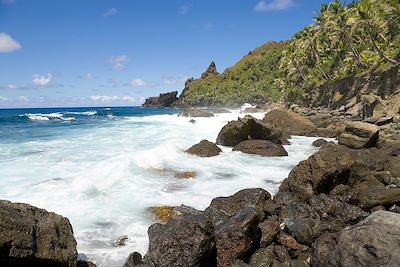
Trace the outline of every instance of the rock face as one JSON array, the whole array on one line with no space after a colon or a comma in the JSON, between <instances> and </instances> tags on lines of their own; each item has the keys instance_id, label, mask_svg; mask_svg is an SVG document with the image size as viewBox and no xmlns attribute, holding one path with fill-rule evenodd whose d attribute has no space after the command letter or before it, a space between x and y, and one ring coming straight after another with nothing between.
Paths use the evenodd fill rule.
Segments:
<instances>
[{"instance_id":1,"label":"rock face","mask_svg":"<svg viewBox=\"0 0 400 267\"><path fill-rule=\"evenodd\" d=\"M384 211L377 211L364 220L353 226L347 228L342 231L338 238L336 247L326 259L326 266L341 266L345 267L360 266L398 266L400 259L400 245L399 241L400 231L400 214Z\"/></svg>"},{"instance_id":2,"label":"rock face","mask_svg":"<svg viewBox=\"0 0 400 267\"><path fill-rule=\"evenodd\" d=\"M212 225L208 219L201 215L197 215L193 216L187 216L177 219L172 219L166 224L155 224L151 226L148 231L149 237L149 252L144 256L145 261L159 267L180 266L197 266L208 263L212 254L212 234L213 230Z\"/></svg>"},{"instance_id":3,"label":"rock face","mask_svg":"<svg viewBox=\"0 0 400 267\"><path fill-rule=\"evenodd\" d=\"M214 114L203 109L191 108L187 108L189 109L184 109L179 115L179 116L186 117L214 117Z\"/></svg>"},{"instance_id":4,"label":"rock face","mask_svg":"<svg viewBox=\"0 0 400 267\"><path fill-rule=\"evenodd\" d=\"M315 126L310 120L303 116L297 113L290 111L281 109L277 109L271 111L266 114L262 121L267 124L272 126L281 131L290 135L314 136L318 130Z\"/></svg>"},{"instance_id":5,"label":"rock face","mask_svg":"<svg viewBox=\"0 0 400 267\"><path fill-rule=\"evenodd\" d=\"M206 140L203 140L199 143L194 145L186 151L187 153L199 156L200 157L211 157L219 155L222 151L220 148L213 143Z\"/></svg>"},{"instance_id":6,"label":"rock face","mask_svg":"<svg viewBox=\"0 0 400 267\"><path fill-rule=\"evenodd\" d=\"M206 70L201 76L202 79L212 76L215 76L219 74L217 71L216 65L214 61L212 61L209 66Z\"/></svg>"},{"instance_id":7,"label":"rock face","mask_svg":"<svg viewBox=\"0 0 400 267\"><path fill-rule=\"evenodd\" d=\"M282 133L269 126L249 115L246 115L244 118L240 118L236 121L232 121L223 127L218 135L217 140L217 144L227 146L237 146L240 142L251 139L269 140L275 143L280 144L288 142L282 138Z\"/></svg>"},{"instance_id":8,"label":"rock face","mask_svg":"<svg viewBox=\"0 0 400 267\"><path fill-rule=\"evenodd\" d=\"M339 144L344 145L350 148L358 149L363 148L367 148L375 146L378 139L379 133L379 128L378 126L363 122L350 122L345 129L345 132L340 135L338 139Z\"/></svg>"},{"instance_id":9,"label":"rock face","mask_svg":"<svg viewBox=\"0 0 400 267\"><path fill-rule=\"evenodd\" d=\"M178 92L177 91L173 91L175 92L172 92L161 94L157 97L151 97L145 100L145 103L141 106L144 107L171 107L175 101L176 102L178 100L177 96Z\"/></svg>"},{"instance_id":10,"label":"rock face","mask_svg":"<svg viewBox=\"0 0 400 267\"><path fill-rule=\"evenodd\" d=\"M0 266L13 266L17 267L21 266L40 267L60 266L65 267L75 267L77 263L77 257L76 242L73 236L73 231L68 219L54 213L25 204L19 203L12 203L8 201L0 200Z\"/></svg>"},{"instance_id":11,"label":"rock face","mask_svg":"<svg viewBox=\"0 0 400 267\"><path fill-rule=\"evenodd\" d=\"M240 151L244 153L258 155L268 157L277 157L288 156L288 154L284 147L282 145L274 143L274 142L266 140L247 140L240 143L233 148L233 151Z\"/></svg>"}]
</instances>

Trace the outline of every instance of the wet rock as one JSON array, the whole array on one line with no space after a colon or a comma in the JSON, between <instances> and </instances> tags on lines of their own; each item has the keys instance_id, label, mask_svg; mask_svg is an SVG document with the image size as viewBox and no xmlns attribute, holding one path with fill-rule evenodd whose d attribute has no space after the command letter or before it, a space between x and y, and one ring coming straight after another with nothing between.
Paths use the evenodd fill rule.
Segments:
<instances>
[{"instance_id":1,"label":"wet rock","mask_svg":"<svg viewBox=\"0 0 400 267\"><path fill-rule=\"evenodd\" d=\"M25 266L36 267L65 266L73 267L77 265L77 257L76 242L73 236L73 231L68 219L54 213L26 204L8 202L10 201L0 200L0 266Z\"/></svg>"},{"instance_id":2,"label":"wet rock","mask_svg":"<svg viewBox=\"0 0 400 267\"><path fill-rule=\"evenodd\" d=\"M128 236L125 235L120 237L114 242L115 247L116 246L125 246L127 241L129 240Z\"/></svg>"},{"instance_id":3,"label":"wet rock","mask_svg":"<svg viewBox=\"0 0 400 267\"><path fill-rule=\"evenodd\" d=\"M245 140L247 141L243 141L237 145L233 148L233 151L240 151L244 153L251 154L253 154L266 157L279 157L288 156L288 154L284 147L282 145L274 143L274 142L266 140Z\"/></svg>"},{"instance_id":4,"label":"wet rock","mask_svg":"<svg viewBox=\"0 0 400 267\"><path fill-rule=\"evenodd\" d=\"M123 266L124 267L131 267L135 266L140 267L149 267L151 266L144 262L141 254L137 252L134 252L130 254L125 263Z\"/></svg>"},{"instance_id":5,"label":"wet rock","mask_svg":"<svg viewBox=\"0 0 400 267\"><path fill-rule=\"evenodd\" d=\"M279 130L290 135L302 135L311 136L315 135L316 129L315 125L307 118L297 113L285 110L280 109L276 109L271 111L266 114L262 121L267 124L273 126Z\"/></svg>"},{"instance_id":6,"label":"wet rock","mask_svg":"<svg viewBox=\"0 0 400 267\"><path fill-rule=\"evenodd\" d=\"M268 211L269 207L271 204L271 198L270 194L266 191L257 187L256 189L245 189L238 192L231 196L227 197L222 197L214 198L209 207L205 211L206 216L210 219L215 227L224 223L234 216L238 214L242 210L247 207L249 207L256 211L258 215L260 221L264 219L266 211Z\"/></svg>"},{"instance_id":7,"label":"wet rock","mask_svg":"<svg viewBox=\"0 0 400 267\"><path fill-rule=\"evenodd\" d=\"M279 192L274 198L274 203L283 204L279 199L288 191L293 193L299 200L305 200L315 194L322 193L328 193L339 184L343 184L348 181L351 170L357 161L351 150L343 146L339 146L334 144L329 144L322 146L319 151L306 160L301 162L290 172L289 177L282 182Z\"/></svg>"},{"instance_id":8,"label":"wet rock","mask_svg":"<svg viewBox=\"0 0 400 267\"><path fill-rule=\"evenodd\" d=\"M195 215L193 216L186 216L176 219L169 220L167 224L154 224L150 226L148 231L149 237L149 250L145 257L145 262L161 267L178 266L196 266L207 263L211 257L213 248L212 243L213 239L212 235L213 229L211 222L205 217L201 215Z\"/></svg>"},{"instance_id":9,"label":"wet rock","mask_svg":"<svg viewBox=\"0 0 400 267\"><path fill-rule=\"evenodd\" d=\"M377 211L369 216L364 220L357 224L342 230L338 238L336 249L331 252L328 261L330 266L390 266L398 266L400 259L400 245L399 241L400 231L400 214L384 211Z\"/></svg>"},{"instance_id":10,"label":"wet rock","mask_svg":"<svg viewBox=\"0 0 400 267\"><path fill-rule=\"evenodd\" d=\"M194 145L186 151L187 153L199 156L200 157L211 157L219 155L222 151L220 148L213 143L206 140L203 140L199 143Z\"/></svg>"},{"instance_id":11,"label":"wet rock","mask_svg":"<svg viewBox=\"0 0 400 267\"><path fill-rule=\"evenodd\" d=\"M175 171L173 174L174 177L180 179L188 179L195 178L197 176L197 172L191 171Z\"/></svg>"},{"instance_id":12,"label":"wet rock","mask_svg":"<svg viewBox=\"0 0 400 267\"><path fill-rule=\"evenodd\" d=\"M186 108L188 109L184 109L179 115L179 116L184 117L214 117L214 114L203 109L193 108Z\"/></svg>"},{"instance_id":13,"label":"wet rock","mask_svg":"<svg viewBox=\"0 0 400 267\"><path fill-rule=\"evenodd\" d=\"M286 143L282 137L282 133L276 130L272 127L266 125L261 121L256 119L250 115L246 115L244 118L240 118L236 121L232 121L223 127L218 135L217 144L227 146L237 146L240 142L251 139L269 140L274 142L278 144Z\"/></svg>"},{"instance_id":14,"label":"wet rock","mask_svg":"<svg viewBox=\"0 0 400 267\"><path fill-rule=\"evenodd\" d=\"M179 93L176 91L173 92L161 94L157 97L151 97L145 100L145 103L141 106L146 107L171 107L178 99L177 94Z\"/></svg>"},{"instance_id":15,"label":"wet rock","mask_svg":"<svg viewBox=\"0 0 400 267\"><path fill-rule=\"evenodd\" d=\"M256 210L250 207L247 207L243 209L236 215L232 217L226 222L215 228L215 240L217 252L217 262L219 267L230 267L235 260L243 260L247 258L251 255L251 251L253 247L256 248L257 244L257 240L259 237L257 231L259 220L259 215Z\"/></svg>"},{"instance_id":16,"label":"wet rock","mask_svg":"<svg viewBox=\"0 0 400 267\"><path fill-rule=\"evenodd\" d=\"M191 207L184 205L180 205L182 206L169 206L151 207L149 208L152 213L156 216L161 223L167 223L169 220L178 218L179 217L187 215L199 215L203 213Z\"/></svg>"},{"instance_id":17,"label":"wet rock","mask_svg":"<svg viewBox=\"0 0 400 267\"><path fill-rule=\"evenodd\" d=\"M354 149L367 148L375 146L378 139L379 133L379 128L378 126L363 122L350 122L345 129L345 133L341 134L338 139L338 143Z\"/></svg>"},{"instance_id":18,"label":"wet rock","mask_svg":"<svg viewBox=\"0 0 400 267\"><path fill-rule=\"evenodd\" d=\"M328 143L325 139L319 139L315 141L311 144L315 147L320 147L325 144Z\"/></svg>"},{"instance_id":19,"label":"wet rock","mask_svg":"<svg viewBox=\"0 0 400 267\"><path fill-rule=\"evenodd\" d=\"M260 246L263 247L268 247L276 238L277 237L281 230L281 225L282 221L281 220L278 216L274 215L266 219L266 220L259 224L259 226L261 230L261 235Z\"/></svg>"},{"instance_id":20,"label":"wet rock","mask_svg":"<svg viewBox=\"0 0 400 267\"><path fill-rule=\"evenodd\" d=\"M195 124L197 122L193 119L189 120L190 123Z\"/></svg>"}]
</instances>

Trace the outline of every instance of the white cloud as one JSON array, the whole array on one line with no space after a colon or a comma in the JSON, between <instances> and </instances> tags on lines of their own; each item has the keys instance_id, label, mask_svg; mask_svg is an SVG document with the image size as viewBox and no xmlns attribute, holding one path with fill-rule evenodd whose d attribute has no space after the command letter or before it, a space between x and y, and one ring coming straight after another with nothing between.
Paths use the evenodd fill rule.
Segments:
<instances>
[{"instance_id":1,"label":"white cloud","mask_svg":"<svg viewBox=\"0 0 400 267\"><path fill-rule=\"evenodd\" d=\"M114 69L120 71L124 69L125 69L125 63L129 61L130 60L128 56L126 55L119 55L117 56L112 56L109 61L113 66Z\"/></svg>"},{"instance_id":2,"label":"white cloud","mask_svg":"<svg viewBox=\"0 0 400 267\"><path fill-rule=\"evenodd\" d=\"M149 86L149 83L141 79L135 79L131 81L130 84L135 87L144 87Z\"/></svg>"},{"instance_id":3,"label":"white cloud","mask_svg":"<svg viewBox=\"0 0 400 267\"><path fill-rule=\"evenodd\" d=\"M108 102L119 100L119 97L117 96L110 96L102 95L99 95L95 96L91 96L90 99L94 102L95 102L110 103Z\"/></svg>"},{"instance_id":4,"label":"white cloud","mask_svg":"<svg viewBox=\"0 0 400 267\"><path fill-rule=\"evenodd\" d=\"M16 89L19 88L14 84L9 84L5 86L7 89L13 89L11 90Z\"/></svg>"},{"instance_id":5,"label":"white cloud","mask_svg":"<svg viewBox=\"0 0 400 267\"><path fill-rule=\"evenodd\" d=\"M284 10L294 6L294 0L272 0L268 1L266 0L262 0L255 6L254 10L258 12L262 12L275 11Z\"/></svg>"},{"instance_id":6,"label":"white cloud","mask_svg":"<svg viewBox=\"0 0 400 267\"><path fill-rule=\"evenodd\" d=\"M9 35L7 33L1 32L0 32L0 52L6 53L15 51L21 49L22 47L20 44Z\"/></svg>"},{"instance_id":7,"label":"white cloud","mask_svg":"<svg viewBox=\"0 0 400 267\"><path fill-rule=\"evenodd\" d=\"M25 104L29 102L30 101L28 97L24 96L19 96L18 100L19 100L20 103Z\"/></svg>"},{"instance_id":8,"label":"white cloud","mask_svg":"<svg viewBox=\"0 0 400 267\"><path fill-rule=\"evenodd\" d=\"M131 103L135 103L136 101L136 99L132 97L128 96L125 96L121 99L125 102Z\"/></svg>"},{"instance_id":9,"label":"white cloud","mask_svg":"<svg viewBox=\"0 0 400 267\"><path fill-rule=\"evenodd\" d=\"M33 84L37 86L44 86L48 85L51 81L52 79L52 75L51 73L47 73L47 74L42 76L38 74L33 75L32 80Z\"/></svg>"},{"instance_id":10,"label":"white cloud","mask_svg":"<svg viewBox=\"0 0 400 267\"><path fill-rule=\"evenodd\" d=\"M8 98L1 96L0 97L0 102L4 102L8 101Z\"/></svg>"},{"instance_id":11,"label":"white cloud","mask_svg":"<svg viewBox=\"0 0 400 267\"><path fill-rule=\"evenodd\" d=\"M190 6L188 5L184 5L180 6L179 10L182 15L184 15L188 14L188 13L190 10Z\"/></svg>"},{"instance_id":12,"label":"white cloud","mask_svg":"<svg viewBox=\"0 0 400 267\"><path fill-rule=\"evenodd\" d=\"M110 9L106 11L106 12L101 15L104 17L108 17L115 16L117 13L117 9L115 8L110 8Z\"/></svg>"},{"instance_id":13,"label":"white cloud","mask_svg":"<svg viewBox=\"0 0 400 267\"><path fill-rule=\"evenodd\" d=\"M94 78L91 73L87 73L83 75L78 76L83 80L93 80Z\"/></svg>"}]
</instances>

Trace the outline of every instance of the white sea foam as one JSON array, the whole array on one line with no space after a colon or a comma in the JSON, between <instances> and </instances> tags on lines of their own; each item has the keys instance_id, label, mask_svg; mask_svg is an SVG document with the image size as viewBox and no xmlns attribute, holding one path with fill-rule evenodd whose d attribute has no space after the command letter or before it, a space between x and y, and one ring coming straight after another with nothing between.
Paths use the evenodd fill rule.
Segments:
<instances>
[{"instance_id":1,"label":"white sea foam","mask_svg":"<svg viewBox=\"0 0 400 267\"><path fill-rule=\"evenodd\" d=\"M35 121L48 121L53 119L56 120L69 121L73 121L76 119L73 117L64 117L64 114L57 112L53 113L47 113L49 114L37 113L38 114L27 113L23 115L19 115L21 116L25 116L29 118L30 120Z\"/></svg>"},{"instance_id":2,"label":"white sea foam","mask_svg":"<svg viewBox=\"0 0 400 267\"><path fill-rule=\"evenodd\" d=\"M29 203L63 215L69 218L72 224L80 253L84 253L100 266L121 266L128 255L133 251L146 252L148 244L147 227L155 221L146 209L151 206L187 204L201 210L206 208L214 197L230 195L241 189L255 187L262 187L273 194L277 191L279 184L296 164L317 150L310 144L317 138L294 137L290 140L292 144L286 147L290 157L280 158L266 158L234 152L225 146L221 155L211 158L201 158L184 153L187 148L203 139L215 141L221 127L231 120L244 115L238 110L228 114L218 114L213 118L193 118L197 121L193 124L186 118L173 115L162 115L111 120L97 127L65 129L62 136L48 140L41 140L0 144L0 172L3 176L0 180L0 198ZM180 180L173 177L171 170L197 172L197 178ZM114 247L113 242L122 235L128 235L129 241L125 247ZM49 119L49 114L28 114ZM30 151L42 151L39 153L25 153ZM261 119L263 114L254 114Z\"/></svg>"},{"instance_id":3,"label":"white sea foam","mask_svg":"<svg viewBox=\"0 0 400 267\"><path fill-rule=\"evenodd\" d=\"M79 115L92 116L97 114L97 111L91 110L93 111L77 112L66 112L66 114L77 115Z\"/></svg>"}]
</instances>

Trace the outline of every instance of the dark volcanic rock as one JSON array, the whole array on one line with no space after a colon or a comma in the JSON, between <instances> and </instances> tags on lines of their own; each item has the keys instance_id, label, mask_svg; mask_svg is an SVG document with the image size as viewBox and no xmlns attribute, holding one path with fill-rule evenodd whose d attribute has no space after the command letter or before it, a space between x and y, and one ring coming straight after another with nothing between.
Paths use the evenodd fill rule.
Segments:
<instances>
[{"instance_id":1,"label":"dark volcanic rock","mask_svg":"<svg viewBox=\"0 0 400 267\"><path fill-rule=\"evenodd\" d=\"M77 257L76 242L73 236L73 231L68 219L54 213L25 204L19 203L12 203L8 201L0 200L0 266L9 266L20 267L24 266L35 267L48 267L52 266L73 267L77 265Z\"/></svg>"},{"instance_id":2,"label":"dark volcanic rock","mask_svg":"<svg viewBox=\"0 0 400 267\"><path fill-rule=\"evenodd\" d=\"M282 138L282 133L269 126L249 115L248 115L243 118L240 118L236 121L232 121L227 124L223 127L218 135L217 144L227 146L236 146L241 142L246 140L253 139L269 140L279 144L288 142Z\"/></svg>"},{"instance_id":3,"label":"dark volcanic rock","mask_svg":"<svg viewBox=\"0 0 400 267\"><path fill-rule=\"evenodd\" d=\"M343 230L338 237L336 249L331 251L325 266L341 266L345 267L362 266L398 266L400 261L400 214L384 211L377 211L359 223Z\"/></svg>"},{"instance_id":4,"label":"dark volcanic rock","mask_svg":"<svg viewBox=\"0 0 400 267\"><path fill-rule=\"evenodd\" d=\"M212 76L215 76L219 74L217 71L216 65L214 61L212 61L209 66L206 70L201 76L202 79Z\"/></svg>"},{"instance_id":5,"label":"dark volcanic rock","mask_svg":"<svg viewBox=\"0 0 400 267\"><path fill-rule=\"evenodd\" d=\"M320 147L325 144L328 143L325 139L319 139L315 141L311 144L316 147Z\"/></svg>"},{"instance_id":6,"label":"dark volcanic rock","mask_svg":"<svg viewBox=\"0 0 400 267\"><path fill-rule=\"evenodd\" d=\"M124 267L132 267L136 266L137 267L150 267L150 265L149 265L143 261L142 256L141 254L137 252L134 252L130 254L125 263L123 266Z\"/></svg>"},{"instance_id":7,"label":"dark volcanic rock","mask_svg":"<svg viewBox=\"0 0 400 267\"><path fill-rule=\"evenodd\" d=\"M172 219L166 224L154 224L148 229L149 239L149 250L145 257L145 262L161 267L178 266L196 266L207 263L210 259L213 247L212 244L213 239L212 235L213 229L211 222L203 215L197 215L195 216L187 216L177 219Z\"/></svg>"},{"instance_id":8,"label":"dark volcanic rock","mask_svg":"<svg viewBox=\"0 0 400 267\"><path fill-rule=\"evenodd\" d=\"M265 247L269 246L278 235L281 230L280 226L282 222L282 221L278 216L274 215L275 216L268 217L266 220L259 224L259 226L261 230L261 236L260 245L261 247Z\"/></svg>"},{"instance_id":9,"label":"dark volcanic rock","mask_svg":"<svg viewBox=\"0 0 400 267\"><path fill-rule=\"evenodd\" d=\"M194 145L186 151L187 153L199 156L200 157L211 157L219 155L222 151L220 148L213 143L206 140L203 140L199 143Z\"/></svg>"},{"instance_id":10,"label":"dark volcanic rock","mask_svg":"<svg viewBox=\"0 0 400 267\"><path fill-rule=\"evenodd\" d=\"M313 136L317 133L317 129L313 123L307 118L297 113L281 109L277 109L271 111L266 114L262 121L267 124L273 126L277 129L281 131L290 135L298 135Z\"/></svg>"},{"instance_id":11,"label":"dark volcanic rock","mask_svg":"<svg viewBox=\"0 0 400 267\"><path fill-rule=\"evenodd\" d=\"M352 122L347 124L349 125L345 128L345 132L340 135L338 139L339 144L344 145L350 148L357 149L363 148L367 148L375 146L378 140L379 132L379 128L378 126L363 122Z\"/></svg>"},{"instance_id":12,"label":"dark volcanic rock","mask_svg":"<svg viewBox=\"0 0 400 267\"><path fill-rule=\"evenodd\" d=\"M243 141L237 145L233 148L233 151L240 151L244 153L258 155L268 157L277 157L288 156L288 154L284 147L282 145L274 143L274 142L266 140L245 140L247 141Z\"/></svg>"},{"instance_id":13,"label":"dark volcanic rock","mask_svg":"<svg viewBox=\"0 0 400 267\"><path fill-rule=\"evenodd\" d=\"M171 107L175 101L176 102L178 100L177 96L178 92L176 91L174 92L173 92L161 94L157 97L151 97L145 100L145 103L141 106L146 107Z\"/></svg>"},{"instance_id":14,"label":"dark volcanic rock","mask_svg":"<svg viewBox=\"0 0 400 267\"><path fill-rule=\"evenodd\" d=\"M186 108L188 109L184 109L179 115L179 116L186 117L214 117L214 114L211 113L204 109L192 108Z\"/></svg>"}]
</instances>

